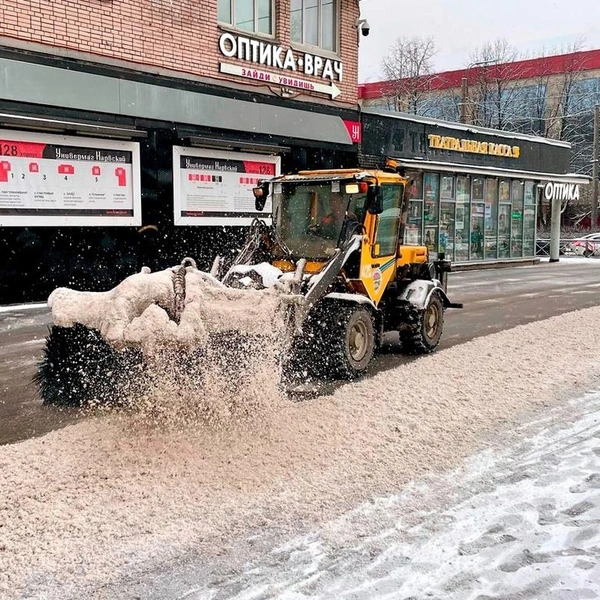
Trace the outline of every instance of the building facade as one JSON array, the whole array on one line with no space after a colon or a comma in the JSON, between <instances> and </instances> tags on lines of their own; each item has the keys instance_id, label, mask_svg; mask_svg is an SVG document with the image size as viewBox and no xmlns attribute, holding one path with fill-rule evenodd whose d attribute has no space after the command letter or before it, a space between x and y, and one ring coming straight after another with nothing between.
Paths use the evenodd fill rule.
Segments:
<instances>
[{"instance_id":1,"label":"building facade","mask_svg":"<svg viewBox=\"0 0 600 600\"><path fill-rule=\"evenodd\" d=\"M590 175L592 171L593 137L593 118L594 106L600 103L600 50L590 50L498 64L492 62L458 70L436 73L411 80L374 82L360 85L359 94L363 106L411 112L422 116L458 122L462 118L463 122L485 127L552 138L572 144L571 171Z\"/></svg>"},{"instance_id":2,"label":"building facade","mask_svg":"<svg viewBox=\"0 0 600 600\"><path fill-rule=\"evenodd\" d=\"M0 251L5 258L0 267L0 303L43 299L57 285L75 285L90 289L106 289L136 270L142 262L161 269L190 255L207 269L216 254L238 247L247 225L255 217L251 188L258 179L301 168L350 167L357 165L360 133L357 99L359 0L145 0L133 1L5 0L0 7L0 216Z\"/></svg>"},{"instance_id":3,"label":"building facade","mask_svg":"<svg viewBox=\"0 0 600 600\"><path fill-rule=\"evenodd\" d=\"M536 213L542 199L550 203L577 199L589 181L588 177L570 173L571 146L567 142L455 123L367 107L362 113L363 139L360 149L360 163L366 166L382 164L385 156L396 160L409 180L409 207L405 233L405 243L426 245L432 255L443 253L454 262L519 261L535 258L536 242Z\"/></svg>"}]
</instances>

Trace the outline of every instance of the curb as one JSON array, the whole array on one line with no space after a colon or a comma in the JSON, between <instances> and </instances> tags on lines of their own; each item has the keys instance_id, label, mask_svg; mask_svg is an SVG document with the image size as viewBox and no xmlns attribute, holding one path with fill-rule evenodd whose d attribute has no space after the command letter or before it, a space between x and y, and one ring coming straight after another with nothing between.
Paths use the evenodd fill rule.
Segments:
<instances>
[{"instance_id":1,"label":"curb","mask_svg":"<svg viewBox=\"0 0 600 600\"><path fill-rule=\"evenodd\" d=\"M494 269L505 268L510 268L520 266L531 266L540 264L541 260L540 258L529 258L525 259L510 259L503 261L493 261L495 262L488 261L464 263L452 263L452 272L456 272L476 270Z\"/></svg>"}]
</instances>

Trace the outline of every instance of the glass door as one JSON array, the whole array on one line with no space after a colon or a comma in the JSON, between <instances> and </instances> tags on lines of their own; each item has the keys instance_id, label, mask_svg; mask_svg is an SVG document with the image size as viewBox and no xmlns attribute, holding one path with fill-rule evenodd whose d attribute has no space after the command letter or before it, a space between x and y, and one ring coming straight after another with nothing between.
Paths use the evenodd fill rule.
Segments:
<instances>
[{"instance_id":1,"label":"glass door","mask_svg":"<svg viewBox=\"0 0 600 600\"><path fill-rule=\"evenodd\" d=\"M483 202L473 202L471 208L471 214L470 257L471 260L479 260L483 259L483 237L484 227L485 205Z\"/></svg>"},{"instance_id":2,"label":"glass door","mask_svg":"<svg viewBox=\"0 0 600 600\"><path fill-rule=\"evenodd\" d=\"M497 258L498 253L497 250L498 245L497 238L498 198L498 182L496 179L488 178L485 183L485 250L484 254L486 259L491 258Z\"/></svg>"},{"instance_id":3,"label":"glass door","mask_svg":"<svg viewBox=\"0 0 600 600\"><path fill-rule=\"evenodd\" d=\"M469 238L470 234L469 213L469 205L471 194L471 181L469 176L456 176L456 201L455 224L455 261L467 261L469 257Z\"/></svg>"},{"instance_id":4,"label":"glass door","mask_svg":"<svg viewBox=\"0 0 600 600\"><path fill-rule=\"evenodd\" d=\"M479 260L483 259L484 221L485 213L484 191L485 181L483 178L474 178L472 188L472 199L470 219L470 260Z\"/></svg>"},{"instance_id":5,"label":"glass door","mask_svg":"<svg viewBox=\"0 0 600 600\"><path fill-rule=\"evenodd\" d=\"M536 212L537 189L535 182L525 181L524 200L523 237L523 255L528 257L535 255Z\"/></svg>"},{"instance_id":6,"label":"glass door","mask_svg":"<svg viewBox=\"0 0 600 600\"><path fill-rule=\"evenodd\" d=\"M499 200L498 223L498 258L509 258L511 245L511 196L510 181L506 180L501 180L499 186Z\"/></svg>"},{"instance_id":7,"label":"glass door","mask_svg":"<svg viewBox=\"0 0 600 600\"><path fill-rule=\"evenodd\" d=\"M512 202L511 225L511 257L523 257L523 224L524 182L516 180L512 182Z\"/></svg>"}]
</instances>

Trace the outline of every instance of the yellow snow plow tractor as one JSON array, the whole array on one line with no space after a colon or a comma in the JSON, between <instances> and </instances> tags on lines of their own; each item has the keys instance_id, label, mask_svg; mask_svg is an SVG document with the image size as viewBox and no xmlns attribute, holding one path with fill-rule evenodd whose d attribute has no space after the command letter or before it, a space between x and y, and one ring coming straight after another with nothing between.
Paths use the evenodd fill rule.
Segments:
<instances>
[{"instance_id":1,"label":"yellow snow plow tractor","mask_svg":"<svg viewBox=\"0 0 600 600\"><path fill-rule=\"evenodd\" d=\"M365 372L385 333L397 330L404 350L412 354L430 353L438 346L442 333L445 309L462 307L450 301L445 291L450 262L441 255L431 263L425 246L402 245L408 205L407 182L391 160L381 170L354 169L300 172L261 182L254 190L257 211L263 211L270 198L273 208L251 226L245 245L230 264L217 257L210 272L200 271L192 259L186 259L180 266L155 273L145 269L106 293L78 292L61 287L49 298L54 320L37 380L45 402L79 404L118 393L133 372L143 372L147 354L159 348L173 347L182 361L192 353L198 361L227 356L236 367L242 369L250 340L261 346L268 335L277 340L281 381L297 383L308 377L355 378Z\"/></svg>"}]
</instances>

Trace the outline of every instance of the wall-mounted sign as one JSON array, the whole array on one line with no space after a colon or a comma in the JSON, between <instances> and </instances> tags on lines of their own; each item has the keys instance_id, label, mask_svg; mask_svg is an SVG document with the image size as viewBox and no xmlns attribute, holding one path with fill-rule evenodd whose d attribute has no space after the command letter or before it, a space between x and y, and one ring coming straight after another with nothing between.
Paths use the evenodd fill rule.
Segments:
<instances>
[{"instance_id":1,"label":"wall-mounted sign","mask_svg":"<svg viewBox=\"0 0 600 600\"><path fill-rule=\"evenodd\" d=\"M521 153L520 147L490 142L484 142L468 139L460 139L452 137L430 134L428 137L430 148L467 153L481 154L518 159Z\"/></svg>"},{"instance_id":2,"label":"wall-mounted sign","mask_svg":"<svg viewBox=\"0 0 600 600\"><path fill-rule=\"evenodd\" d=\"M214 226L232 225L241 226L250 225L255 217L270 221L271 205L270 199L262 212L256 211L255 200L252 190L260 180L269 179L280 174L281 157L237 152L221 151L174 146L173 151L174 219L175 225L191 225Z\"/></svg>"},{"instance_id":3,"label":"wall-mounted sign","mask_svg":"<svg viewBox=\"0 0 600 600\"><path fill-rule=\"evenodd\" d=\"M226 63L220 63L220 72L234 75L257 81L261 81L290 88L308 91L313 91L330 95L332 99L336 98L342 93L333 81L327 84L323 83L307 81L290 75L281 75L238 65Z\"/></svg>"},{"instance_id":4,"label":"wall-mounted sign","mask_svg":"<svg viewBox=\"0 0 600 600\"><path fill-rule=\"evenodd\" d=\"M578 184L556 183L548 182L544 188L544 198L549 201L555 200L566 201L576 201L580 199L580 188Z\"/></svg>"},{"instance_id":5,"label":"wall-mounted sign","mask_svg":"<svg viewBox=\"0 0 600 600\"><path fill-rule=\"evenodd\" d=\"M362 126L361 122L357 121L343 120L344 124L348 132L353 143L361 143L362 139Z\"/></svg>"},{"instance_id":6,"label":"wall-mounted sign","mask_svg":"<svg viewBox=\"0 0 600 600\"><path fill-rule=\"evenodd\" d=\"M135 226L141 224L141 207L139 143L131 142L71 137L38 133L0 130L0 226Z\"/></svg>"},{"instance_id":7,"label":"wall-mounted sign","mask_svg":"<svg viewBox=\"0 0 600 600\"><path fill-rule=\"evenodd\" d=\"M334 98L338 96L341 91L334 85L325 85L302 80L303 75L332 82L343 82L343 63L337 60L320 56L305 52L295 52L290 48L286 48L269 42L257 40L224 32L219 39L219 49L222 55L231 59L236 59L264 67L288 72L291 83L285 83L286 76L280 74L276 74L271 71L257 71L248 65L244 72L232 70L233 65L221 64L221 72L239 76L272 83L286 87L329 94ZM315 86L310 89L309 85Z\"/></svg>"}]
</instances>

